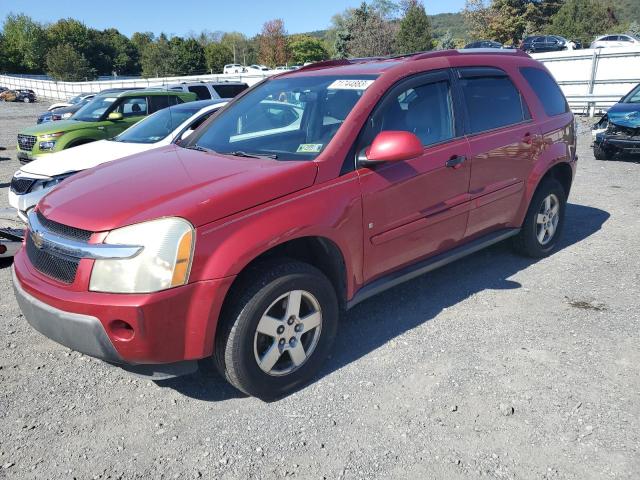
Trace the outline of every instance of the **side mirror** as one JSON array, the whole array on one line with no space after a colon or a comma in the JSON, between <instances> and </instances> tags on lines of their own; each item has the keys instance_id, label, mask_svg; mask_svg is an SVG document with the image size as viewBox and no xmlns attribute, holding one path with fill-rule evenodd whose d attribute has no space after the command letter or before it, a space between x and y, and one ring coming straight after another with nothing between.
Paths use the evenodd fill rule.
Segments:
<instances>
[{"instance_id":1,"label":"side mirror","mask_svg":"<svg viewBox=\"0 0 640 480\"><path fill-rule=\"evenodd\" d=\"M370 165L385 162L391 162L407 160L418 157L423 153L424 149L422 142L415 134L405 131L382 131L377 135L369 148L365 149L364 154L358 159L360 164L365 165Z\"/></svg>"},{"instance_id":2,"label":"side mirror","mask_svg":"<svg viewBox=\"0 0 640 480\"><path fill-rule=\"evenodd\" d=\"M118 121L123 119L123 114L119 112L112 112L108 115L107 119L113 121Z\"/></svg>"}]
</instances>

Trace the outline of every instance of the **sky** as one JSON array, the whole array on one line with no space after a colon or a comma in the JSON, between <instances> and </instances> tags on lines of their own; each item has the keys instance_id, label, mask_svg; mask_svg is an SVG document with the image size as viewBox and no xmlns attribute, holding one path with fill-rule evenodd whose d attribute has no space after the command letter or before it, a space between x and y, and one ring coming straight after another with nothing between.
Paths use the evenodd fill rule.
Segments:
<instances>
[{"instance_id":1,"label":"sky","mask_svg":"<svg viewBox=\"0 0 640 480\"><path fill-rule=\"evenodd\" d=\"M183 36L191 32L210 31L239 31L249 36L259 33L265 21L276 18L283 18L288 33L299 33L324 29L329 26L332 16L350 7L357 7L363 0L182 0L108 0L104 1L86 0L64 0L56 2L49 0L0 0L0 21L9 13L24 13L42 23L53 22L61 18L74 18L83 22L89 27L100 29L114 27L127 36L137 31L150 31L156 34L162 33ZM429 14L460 11L464 5L464 0L422 0Z\"/></svg>"}]
</instances>

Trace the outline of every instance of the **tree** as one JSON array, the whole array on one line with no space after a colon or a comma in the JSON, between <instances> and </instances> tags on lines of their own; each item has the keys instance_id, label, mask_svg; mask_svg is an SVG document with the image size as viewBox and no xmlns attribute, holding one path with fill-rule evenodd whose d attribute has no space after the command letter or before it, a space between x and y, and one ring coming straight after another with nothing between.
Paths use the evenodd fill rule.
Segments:
<instances>
[{"instance_id":1,"label":"tree","mask_svg":"<svg viewBox=\"0 0 640 480\"><path fill-rule=\"evenodd\" d=\"M98 43L104 48L106 59L110 68L107 73L115 72L117 74L134 74L139 73L140 68L139 63L139 54L137 48L131 40L114 28L110 28L98 33Z\"/></svg>"},{"instance_id":2,"label":"tree","mask_svg":"<svg viewBox=\"0 0 640 480\"><path fill-rule=\"evenodd\" d=\"M92 69L86 58L69 44L64 43L53 47L47 54L47 72L54 80L65 81L79 81L90 80L95 77L95 70Z\"/></svg>"},{"instance_id":3,"label":"tree","mask_svg":"<svg viewBox=\"0 0 640 480\"><path fill-rule=\"evenodd\" d=\"M629 25L627 29L626 33L631 35L638 36L640 35L640 24L636 21L632 21Z\"/></svg>"},{"instance_id":4,"label":"tree","mask_svg":"<svg viewBox=\"0 0 640 480\"><path fill-rule=\"evenodd\" d=\"M558 11L551 19L549 30L557 34L573 40L581 40L584 44L588 44L594 36L598 35L611 30L615 27L615 13L601 3L593 0L566 0L565 4Z\"/></svg>"},{"instance_id":5,"label":"tree","mask_svg":"<svg viewBox=\"0 0 640 480\"><path fill-rule=\"evenodd\" d=\"M433 49L433 43L430 22L423 5L417 0L410 1L410 3L400 23L397 39L397 51L404 54Z\"/></svg>"},{"instance_id":6,"label":"tree","mask_svg":"<svg viewBox=\"0 0 640 480\"><path fill-rule=\"evenodd\" d=\"M244 34L237 32L226 32L221 38L220 43L228 48L233 53L233 63L240 63L246 65L258 62L256 53L257 49L255 43L247 38Z\"/></svg>"},{"instance_id":7,"label":"tree","mask_svg":"<svg viewBox=\"0 0 640 480\"><path fill-rule=\"evenodd\" d=\"M41 71L43 66L47 48L47 40L45 32L42 26L27 16L22 14L16 15L10 14L6 18L2 27L3 37L2 47L4 60L4 67L7 71L18 72L34 72Z\"/></svg>"},{"instance_id":8,"label":"tree","mask_svg":"<svg viewBox=\"0 0 640 480\"><path fill-rule=\"evenodd\" d=\"M259 59L261 63L271 66L282 65L288 62L289 56L288 47L284 22L280 19L276 19L265 22L261 33L258 40L259 46Z\"/></svg>"},{"instance_id":9,"label":"tree","mask_svg":"<svg viewBox=\"0 0 640 480\"><path fill-rule=\"evenodd\" d=\"M297 64L303 64L307 62L313 62L327 59L329 55L326 46L322 40L308 36L296 36L291 38L289 46L291 54L291 60Z\"/></svg>"},{"instance_id":10,"label":"tree","mask_svg":"<svg viewBox=\"0 0 640 480\"><path fill-rule=\"evenodd\" d=\"M380 14L369 6L366 2L363 2L359 8L350 11L351 15L345 22L346 29L342 36L346 41L346 49L349 56L358 57L383 56L394 53L396 29L395 24L384 20Z\"/></svg>"},{"instance_id":11,"label":"tree","mask_svg":"<svg viewBox=\"0 0 640 480\"><path fill-rule=\"evenodd\" d=\"M174 75L192 75L202 73L206 68L204 49L196 40L192 39L185 40L180 37L172 37L169 42L170 52L169 71Z\"/></svg>"},{"instance_id":12,"label":"tree","mask_svg":"<svg viewBox=\"0 0 640 480\"><path fill-rule=\"evenodd\" d=\"M456 44L452 34L450 30L447 30L443 36L439 41L438 44L438 50L454 49L456 48Z\"/></svg>"},{"instance_id":13,"label":"tree","mask_svg":"<svg viewBox=\"0 0 640 480\"><path fill-rule=\"evenodd\" d=\"M207 68L211 71L217 73L222 72L225 65L233 62L233 52L225 45L221 43L210 43L205 48L205 56Z\"/></svg>"},{"instance_id":14,"label":"tree","mask_svg":"<svg viewBox=\"0 0 640 480\"><path fill-rule=\"evenodd\" d=\"M142 75L145 77L162 77L172 75L170 62L171 50L167 36L163 33L156 40L147 44L143 49L141 59Z\"/></svg>"},{"instance_id":15,"label":"tree","mask_svg":"<svg viewBox=\"0 0 640 480\"><path fill-rule=\"evenodd\" d=\"M486 6L483 0L467 0L464 11L465 20L469 27L473 38L494 40L503 43L519 44L525 32L532 30L532 26L536 25L539 18L539 11L537 3L533 0L492 0L490 5Z\"/></svg>"}]
</instances>

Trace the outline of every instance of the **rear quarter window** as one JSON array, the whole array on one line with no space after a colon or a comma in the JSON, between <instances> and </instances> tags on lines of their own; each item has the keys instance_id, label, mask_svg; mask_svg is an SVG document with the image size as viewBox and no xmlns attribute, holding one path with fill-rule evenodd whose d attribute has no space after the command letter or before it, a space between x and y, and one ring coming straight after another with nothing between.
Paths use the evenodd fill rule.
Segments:
<instances>
[{"instance_id":1,"label":"rear quarter window","mask_svg":"<svg viewBox=\"0 0 640 480\"><path fill-rule=\"evenodd\" d=\"M547 116L553 116L568 112L569 110L565 97L557 84L551 76L546 71L532 67L523 67L519 70L538 98L544 109Z\"/></svg>"},{"instance_id":2,"label":"rear quarter window","mask_svg":"<svg viewBox=\"0 0 640 480\"><path fill-rule=\"evenodd\" d=\"M526 104L519 91L505 72L498 69L478 67L468 67L460 70L460 86L462 90L469 123L468 127L469 133L474 134L523 122L531 118Z\"/></svg>"}]
</instances>

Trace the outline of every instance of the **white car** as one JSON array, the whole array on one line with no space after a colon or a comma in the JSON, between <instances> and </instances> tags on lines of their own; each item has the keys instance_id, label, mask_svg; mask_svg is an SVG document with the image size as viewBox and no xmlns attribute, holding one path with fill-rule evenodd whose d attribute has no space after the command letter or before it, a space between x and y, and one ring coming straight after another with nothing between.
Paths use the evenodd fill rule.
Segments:
<instances>
[{"instance_id":1,"label":"white car","mask_svg":"<svg viewBox=\"0 0 640 480\"><path fill-rule=\"evenodd\" d=\"M200 81L198 82L183 82L169 85L166 87L170 90L177 91L191 92L196 94L198 100L221 99L231 99L248 88L248 84L241 82L208 82Z\"/></svg>"},{"instance_id":2,"label":"white car","mask_svg":"<svg viewBox=\"0 0 640 480\"><path fill-rule=\"evenodd\" d=\"M242 73L246 71L245 67L243 65L237 64L228 64L223 67L223 74L233 74Z\"/></svg>"},{"instance_id":3,"label":"white car","mask_svg":"<svg viewBox=\"0 0 640 480\"><path fill-rule=\"evenodd\" d=\"M54 103L48 107L48 112L58 108L62 108L67 107L78 104L87 99L93 98L97 94L93 93L82 93L72 98L66 102L60 102Z\"/></svg>"},{"instance_id":4,"label":"white car","mask_svg":"<svg viewBox=\"0 0 640 480\"><path fill-rule=\"evenodd\" d=\"M246 68L247 73L263 73L269 71L269 67L262 65L254 64L247 67Z\"/></svg>"},{"instance_id":5,"label":"white car","mask_svg":"<svg viewBox=\"0 0 640 480\"><path fill-rule=\"evenodd\" d=\"M591 44L590 48L595 49L599 48L624 47L640 47L640 38L632 35L624 34L617 34L615 35L604 35L599 37L593 42Z\"/></svg>"},{"instance_id":6,"label":"white car","mask_svg":"<svg viewBox=\"0 0 640 480\"><path fill-rule=\"evenodd\" d=\"M69 176L104 163L116 160L158 147L168 145L184 139L209 117L227 103L228 99L188 102L163 109L143 119L112 139L97 141L47 155L28 163L15 173L11 181L9 192L9 204L16 209L19 217L26 222L28 211L32 209L44 195Z\"/></svg>"}]
</instances>

